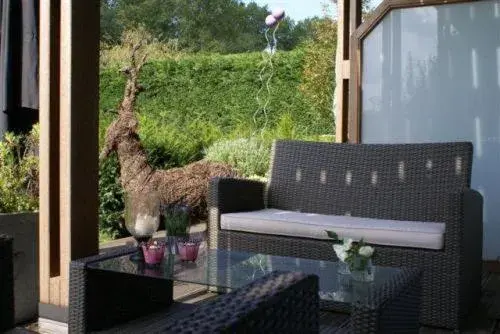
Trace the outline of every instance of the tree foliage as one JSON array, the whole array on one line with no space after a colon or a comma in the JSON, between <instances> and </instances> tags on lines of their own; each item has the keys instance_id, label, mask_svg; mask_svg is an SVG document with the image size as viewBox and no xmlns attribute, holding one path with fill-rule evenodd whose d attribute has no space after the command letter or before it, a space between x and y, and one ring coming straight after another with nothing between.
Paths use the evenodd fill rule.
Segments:
<instances>
[{"instance_id":1,"label":"tree foliage","mask_svg":"<svg viewBox=\"0 0 500 334\"><path fill-rule=\"evenodd\" d=\"M17 135L10 133L6 133L3 140L0 143L0 212L5 213L28 212L36 211L38 208L39 174L38 144L39 138L39 127L37 124L28 135Z\"/></svg>"},{"instance_id":2,"label":"tree foliage","mask_svg":"<svg viewBox=\"0 0 500 334\"><path fill-rule=\"evenodd\" d=\"M101 0L101 40L108 44L119 44L123 31L137 28L142 24L154 38L160 41L178 44L181 50L199 52L237 53L263 50L265 41L263 34L265 29L264 20L270 10L265 6L260 6L253 2L246 4L237 0ZM290 50L301 44L308 36L308 24L297 23L289 18L285 18L278 31L281 50Z\"/></svg>"},{"instance_id":3,"label":"tree foliage","mask_svg":"<svg viewBox=\"0 0 500 334\"><path fill-rule=\"evenodd\" d=\"M300 90L305 94L316 110L320 113L322 118L328 120L333 124L333 113L332 109L333 101L333 95L335 84L335 55L337 40L337 24L332 18L327 17L311 22L313 29L313 39L306 44L306 49L302 79Z\"/></svg>"}]
</instances>

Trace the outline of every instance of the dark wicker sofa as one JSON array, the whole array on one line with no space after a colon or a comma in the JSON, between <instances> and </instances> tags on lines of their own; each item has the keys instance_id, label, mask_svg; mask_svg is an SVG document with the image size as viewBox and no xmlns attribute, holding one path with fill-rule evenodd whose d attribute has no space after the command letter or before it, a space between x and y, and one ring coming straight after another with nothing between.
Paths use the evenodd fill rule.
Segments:
<instances>
[{"instance_id":1,"label":"dark wicker sofa","mask_svg":"<svg viewBox=\"0 0 500 334\"><path fill-rule=\"evenodd\" d=\"M94 262L109 258L133 253L135 249L131 247L74 261L72 261L70 272L69 333L101 332L108 333L317 333L319 329L319 314L318 277L297 272L274 272L239 289L198 305L179 304L173 301L173 282L162 278L156 278L91 269L87 266Z\"/></svg>"},{"instance_id":2,"label":"dark wicker sofa","mask_svg":"<svg viewBox=\"0 0 500 334\"><path fill-rule=\"evenodd\" d=\"M0 235L0 332L14 327L14 290L13 267L13 242L12 238L4 235Z\"/></svg>"},{"instance_id":3,"label":"dark wicker sofa","mask_svg":"<svg viewBox=\"0 0 500 334\"><path fill-rule=\"evenodd\" d=\"M482 255L482 196L470 188L472 161L472 143L378 144L341 144L293 141L276 141L273 147L269 184L248 180L220 178L211 180L209 192L209 248L233 249L280 255L329 260L336 260L330 240L294 237L284 235L255 233L221 228L221 214L257 210L268 208L331 215L410 221L441 222L445 224L444 240L442 249L426 249L377 245L374 260L377 265L418 267L423 270L421 323L432 326L452 328L459 328L464 318L479 300L480 290Z\"/></svg>"}]
</instances>

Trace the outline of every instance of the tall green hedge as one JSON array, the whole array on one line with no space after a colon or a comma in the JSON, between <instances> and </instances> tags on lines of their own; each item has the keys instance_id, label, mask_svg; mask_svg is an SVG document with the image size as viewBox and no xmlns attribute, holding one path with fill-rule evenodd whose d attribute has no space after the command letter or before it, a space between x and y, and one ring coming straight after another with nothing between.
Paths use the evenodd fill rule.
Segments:
<instances>
[{"instance_id":1,"label":"tall green hedge","mask_svg":"<svg viewBox=\"0 0 500 334\"><path fill-rule=\"evenodd\" d=\"M250 135L255 129L252 117L259 108L256 98L257 93L262 84L258 77L262 64L262 55L258 52L232 55L204 54L186 56L179 60L153 61L145 65L140 80L145 89L139 98L137 110L140 116L141 124L140 134L147 148L155 154L154 163L161 165L177 165L201 158L202 150L221 137L235 137ZM268 128L272 130L284 115L292 118L298 137L331 133L333 124L333 120L323 116L298 89L301 82L304 53L301 49L290 52L278 52L273 59L274 73L270 83L271 91L268 112L269 121ZM103 131L114 115L110 111L115 109L122 96L124 80L115 67L101 71L101 127ZM258 127L262 126L263 116L258 117ZM179 153L179 146L186 146L183 153ZM269 69L263 75L270 75ZM260 96L265 97L265 89Z\"/></svg>"}]
</instances>

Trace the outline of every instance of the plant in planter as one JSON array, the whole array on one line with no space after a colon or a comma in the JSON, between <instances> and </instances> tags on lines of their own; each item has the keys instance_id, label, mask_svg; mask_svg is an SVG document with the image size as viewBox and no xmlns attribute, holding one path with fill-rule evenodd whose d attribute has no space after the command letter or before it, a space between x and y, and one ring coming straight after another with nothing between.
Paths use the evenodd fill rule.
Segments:
<instances>
[{"instance_id":1,"label":"plant in planter","mask_svg":"<svg viewBox=\"0 0 500 334\"><path fill-rule=\"evenodd\" d=\"M333 248L340 262L339 272L346 274L350 273L353 279L360 281L373 281L374 277L372 261L371 259L374 252L374 248L366 244L362 238L359 242L354 242L352 238L344 239L340 239L336 233L332 231L326 231L328 236L334 240Z\"/></svg>"},{"instance_id":2,"label":"plant in planter","mask_svg":"<svg viewBox=\"0 0 500 334\"><path fill-rule=\"evenodd\" d=\"M163 206L162 212L165 224L165 227L167 235L166 239L169 249L172 254L178 254L178 249L177 242L185 240L188 236L188 232L190 225L190 209L187 205L183 204L173 204L169 205Z\"/></svg>"},{"instance_id":3,"label":"plant in planter","mask_svg":"<svg viewBox=\"0 0 500 334\"><path fill-rule=\"evenodd\" d=\"M39 161L38 156L39 134L39 126L35 125L30 133L17 135L12 133L6 133L0 143L0 234L6 234L13 237L14 261L14 281L15 319L16 323L25 322L36 318L38 314L39 291L38 282L38 207L39 199Z\"/></svg>"}]
</instances>

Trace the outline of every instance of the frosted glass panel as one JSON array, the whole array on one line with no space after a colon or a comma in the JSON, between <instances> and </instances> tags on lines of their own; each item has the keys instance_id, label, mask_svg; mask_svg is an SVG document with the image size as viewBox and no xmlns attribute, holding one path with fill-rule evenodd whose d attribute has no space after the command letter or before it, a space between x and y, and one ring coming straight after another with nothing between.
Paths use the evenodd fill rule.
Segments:
<instances>
[{"instance_id":1,"label":"frosted glass panel","mask_svg":"<svg viewBox=\"0 0 500 334\"><path fill-rule=\"evenodd\" d=\"M450 141L472 141L474 145L474 156L472 186L483 194L485 199L484 212L484 258L493 259L500 255L500 245L497 241L500 236L500 1L480 1L469 3L392 10L384 19L363 41L362 92L362 141L366 143L396 143Z\"/></svg>"}]
</instances>

